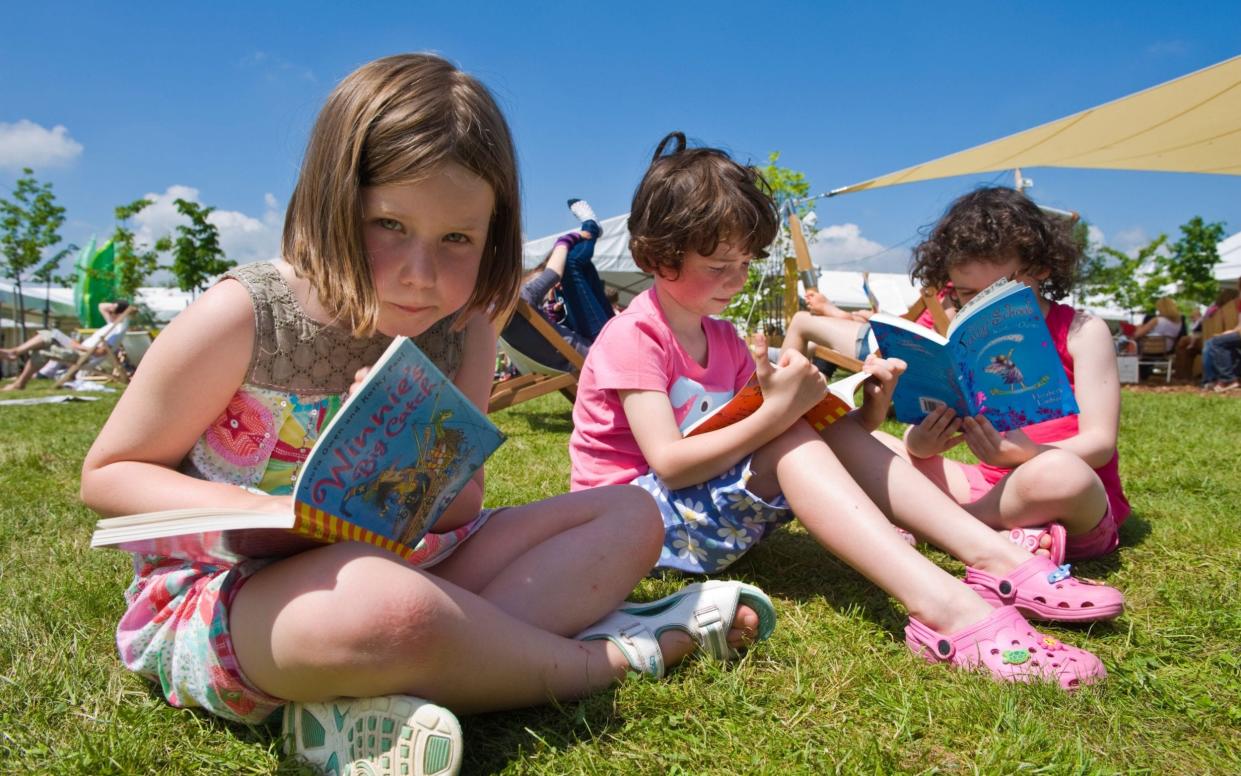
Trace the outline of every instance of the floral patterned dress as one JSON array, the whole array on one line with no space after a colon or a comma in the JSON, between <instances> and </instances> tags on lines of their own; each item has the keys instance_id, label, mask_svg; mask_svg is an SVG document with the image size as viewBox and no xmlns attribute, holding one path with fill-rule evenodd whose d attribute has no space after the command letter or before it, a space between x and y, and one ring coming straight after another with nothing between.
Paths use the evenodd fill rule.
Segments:
<instances>
[{"instance_id":1,"label":"floral patterned dress","mask_svg":"<svg viewBox=\"0 0 1241 776\"><path fill-rule=\"evenodd\" d=\"M251 361L244 381L223 412L196 442L180 469L187 475L274 495L291 493L300 468L319 434L338 410L358 368L373 364L391 341L383 334L362 340L339 328L321 325L307 317L273 264L261 263L236 268L225 276L241 282L252 298L256 330ZM134 556L135 578L126 593L127 609L117 628L118 649L125 666L159 684L169 703L181 707L200 706L226 719L259 723L284 702L255 689L242 674L233 652L227 616L233 599L247 578L268 562L251 560L234 566L211 565L158 556ZM461 361L463 338L444 319L414 341L446 375L454 375ZM428 534L419 548L418 565L430 565L444 558L486 521L487 514L449 533Z\"/></svg>"}]
</instances>

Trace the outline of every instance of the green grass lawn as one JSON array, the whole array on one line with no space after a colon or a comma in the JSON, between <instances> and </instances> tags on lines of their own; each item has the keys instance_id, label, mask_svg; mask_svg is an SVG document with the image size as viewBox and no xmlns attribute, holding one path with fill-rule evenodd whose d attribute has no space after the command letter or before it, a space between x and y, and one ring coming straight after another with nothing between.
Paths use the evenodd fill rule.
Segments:
<instances>
[{"instance_id":1,"label":"green grass lawn","mask_svg":"<svg viewBox=\"0 0 1241 776\"><path fill-rule=\"evenodd\" d=\"M1241 773L1241 617L1238 613L1241 405L1237 398L1125 392L1121 436L1121 468L1134 509L1117 555L1080 568L1125 590L1129 611L1116 622L1084 628L1048 626L1048 631L1100 654L1111 675L1104 685L1068 695L1048 686L1010 686L915 661L903 644L904 613L890 599L822 551L799 529L784 530L747 555L727 575L760 584L776 602L780 620L773 638L728 667L694 659L662 681L633 680L581 703L464 718L467 773L662 773L695 774L864 772ZM281 763L274 727L248 728L168 706L142 681L121 669L112 636L131 573L128 555L87 549L94 516L76 500L80 461L116 400L113 394L98 402L0 408L0 754L9 773L296 773L295 763ZM533 500L567 488L568 403L554 395L501 413L495 418L511 439L489 463L487 501L492 505ZM644 581L636 596L647 598L673 591L679 579ZM960 565L936 553L936 560L956 573Z\"/></svg>"}]
</instances>

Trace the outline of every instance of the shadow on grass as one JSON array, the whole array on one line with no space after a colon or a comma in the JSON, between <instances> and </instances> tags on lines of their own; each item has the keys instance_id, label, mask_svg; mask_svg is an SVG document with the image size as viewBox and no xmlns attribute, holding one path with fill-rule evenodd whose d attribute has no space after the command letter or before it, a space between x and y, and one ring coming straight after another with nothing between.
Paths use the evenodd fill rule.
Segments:
<instances>
[{"instance_id":1,"label":"shadow on grass","mask_svg":"<svg viewBox=\"0 0 1241 776\"><path fill-rule=\"evenodd\" d=\"M571 414L571 407L567 406L559 411L528 411L520 413L514 413L512 417L523 421L530 432L536 433L569 434L574 429Z\"/></svg>"},{"instance_id":2,"label":"shadow on grass","mask_svg":"<svg viewBox=\"0 0 1241 776\"><path fill-rule=\"evenodd\" d=\"M546 706L460 717L465 742L462 773L493 773L505 770L509 763L525 760L536 754L554 755L607 737L622 724L615 707L615 690L606 690L579 701L556 706Z\"/></svg>"},{"instance_id":3,"label":"shadow on grass","mask_svg":"<svg viewBox=\"0 0 1241 776\"><path fill-rule=\"evenodd\" d=\"M770 596L802 602L820 598L838 612L853 611L898 639L903 639L906 615L895 607L886 593L850 567L833 556L806 533L785 528L769 536L718 577L743 579L757 585Z\"/></svg>"}]
</instances>

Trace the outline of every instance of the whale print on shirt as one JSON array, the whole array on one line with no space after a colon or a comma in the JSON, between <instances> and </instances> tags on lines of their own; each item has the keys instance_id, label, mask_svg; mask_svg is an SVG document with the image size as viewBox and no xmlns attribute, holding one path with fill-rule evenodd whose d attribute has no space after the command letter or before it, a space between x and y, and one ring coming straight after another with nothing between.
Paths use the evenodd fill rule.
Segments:
<instances>
[{"instance_id":1,"label":"whale print on shirt","mask_svg":"<svg viewBox=\"0 0 1241 776\"><path fill-rule=\"evenodd\" d=\"M698 420L729 401L735 393L731 390L717 391L708 391L700 383L685 377L678 377L668 394L674 410L674 414L678 419L678 427L683 431Z\"/></svg>"}]
</instances>

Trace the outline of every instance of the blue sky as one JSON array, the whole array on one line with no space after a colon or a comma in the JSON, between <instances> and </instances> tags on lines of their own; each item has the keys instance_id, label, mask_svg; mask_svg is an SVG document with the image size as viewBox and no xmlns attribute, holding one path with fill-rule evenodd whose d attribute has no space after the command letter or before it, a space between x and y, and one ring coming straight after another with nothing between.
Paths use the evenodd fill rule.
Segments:
<instances>
[{"instance_id":1,"label":"blue sky","mask_svg":"<svg viewBox=\"0 0 1241 776\"><path fill-rule=\"evenodd\" d=\"M76 244L111 232L113 207L151 193L159 200L138 224L147 235L172 227L171 199L180 194L216 207L229 257L243 262L276 255L280 224L313 117L332 86L353 68L378 56L409 50L437 50L490 85L513 126L521 163L526 234L532 238L574 225L563 200L585 196L603 217L624 212L657 140L673 128L757 162L778 149L782 164L805 172L817 192L853 183L1034 126L1197 70L1241 53L1241 3L1194 2L1192 12L1171 3L642 3L253 3L9 4L0 54L0 195L8 195L23 163L52 184L68 215L62 237ZM1241 177L1034 168L1025 171L1038 202L1081 212L1109 245L1128 250L1198 215L1241 231ZM995 174L899 186L835 198L818 206L819 228L833 227L815 249L824 262L857 268L859 258L893 247L868 263L875 269L903 269L910 240L956 196L986 181L1011 182L1011 175Z\"/></svg>"}]
</instances>

